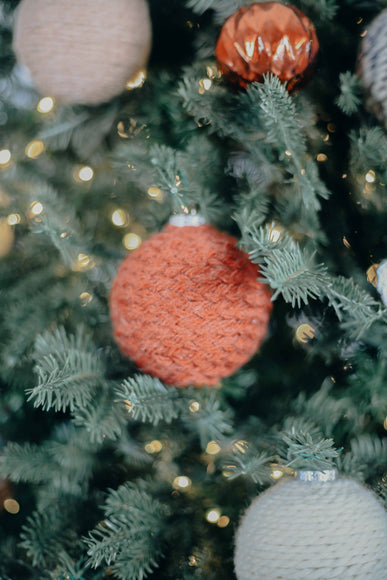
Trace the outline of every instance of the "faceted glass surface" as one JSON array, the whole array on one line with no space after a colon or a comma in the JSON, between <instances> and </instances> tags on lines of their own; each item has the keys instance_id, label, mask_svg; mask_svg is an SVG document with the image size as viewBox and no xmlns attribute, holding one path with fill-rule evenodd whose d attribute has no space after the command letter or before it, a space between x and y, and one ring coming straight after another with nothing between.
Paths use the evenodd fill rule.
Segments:
<instances>
[{"instance_id":1,"label":"faceted glass surface","mask_svg":"<svg viewBox=\"0 0 387 580\"><path fill-rule=\"evenodd\" d=\"M222 29L216 48L216 55L221 69L227 78L242 87L246 87L251 82L263 80L263 75L270 72L278 76L280 80L287 83L288 90L292 90L306 80L312 69L319 48L318 41L313 24L298 8L290 5L285 6L276 2L263 3L243 7L227 19Z\"/></svg>"}]
</instances>

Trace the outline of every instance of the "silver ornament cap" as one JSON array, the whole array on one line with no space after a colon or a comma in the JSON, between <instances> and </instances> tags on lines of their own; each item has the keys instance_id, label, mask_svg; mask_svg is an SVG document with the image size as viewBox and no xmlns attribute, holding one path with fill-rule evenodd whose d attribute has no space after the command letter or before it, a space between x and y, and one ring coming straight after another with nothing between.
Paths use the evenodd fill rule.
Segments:
<instances>
[{"instance_id":1,"label":"silver ornament cap","mask_svg":"<svg viewBox=\"0 0 387 580\"><path fill-rule=\"evenodd\" d=\"M171 216L169 220L169 224L178 227L192 226L196 226L204 225L206 222L205 218L199 214L193 212L186 214L175 214Z\"/></svg>"},{"instance_id":2,"label":"silver ornament cap","mask_svg":"<svg viewBox=\"0 0 387 580\"><path fill-rule=\"evenodd\" d=\"M329 482L334 481L338 478L337 469L331 469L327 470L320 471L316 470L301 470L297 471L296 479L299 481L308 482Z\"/></svg>"}]
</instances>

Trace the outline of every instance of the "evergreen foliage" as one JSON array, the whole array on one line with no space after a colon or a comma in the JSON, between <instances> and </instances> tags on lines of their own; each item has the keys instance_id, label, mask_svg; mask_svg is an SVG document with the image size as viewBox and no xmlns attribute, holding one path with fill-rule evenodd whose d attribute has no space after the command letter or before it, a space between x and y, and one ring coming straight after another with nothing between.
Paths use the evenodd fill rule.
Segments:
<instances>
[{"instance_id":1,"label":"evergreen foliage","mask_svg":"<svg viewBox=\"0 0 387 580\"><path fill-rule=\"evenodd\" d=\"M386 257L387 136L383 127L364 105L366 99L357 72L356 57L365 28L387 3L376 0L298 0L294 2L315 24L321 48L316 70L308 85L291 95L273 74L241 91L230 87L219 72L213 52L223 20L251 0L150 0L154 45L145 83L98 107L55 105L46 115L36 110L40 99L12 52L12 32L17 0L0 0L0 295L0 507L0 580L66 580L142 579L235 580L232 559L235 529L248 502L281 476L293 476L296 469L331 469L363 482L387 504L386 470L387 460L387 310L366 271ZM214 387L176 388L140 372L114 343L109 316L109 293L118 265L132 247L166 225L171 213L186 213L192 209L234 237L259 270L259 279L271 289L273 304L269 332L259 351L243 368ZM19 512L7 511L5 499L16 500ZM11 159L2 163L1 151L10 151ZM81 178L83 168L89 169L87 180Z\"/></svg>"}]
</instances>

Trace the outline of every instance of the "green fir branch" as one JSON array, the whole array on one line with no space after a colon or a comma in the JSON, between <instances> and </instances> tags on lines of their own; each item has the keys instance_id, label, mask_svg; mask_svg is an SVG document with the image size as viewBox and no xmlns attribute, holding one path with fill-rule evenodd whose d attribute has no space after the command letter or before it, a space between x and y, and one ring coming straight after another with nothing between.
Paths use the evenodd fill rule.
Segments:
<instances>
[{"instance_id":1,"label":"green fir branch","mask_svg":"<svg viewBox=\"0 0 387 580\"><path fill-rule=\"evenodd\" d=\"M49 239L53 245L59 252L65 266L71 268L75 265L79 254L90 255L88 248L80 233L81 228L74 211L56 191L50 186L45 184L35 186L30 196L32 201L42 203L43 210L31 220L31 231L36 234L43 235Z\"/></svg>"},{"instance_id":2,"label":"green fir branch","mask_svg":"<svg viewBox=\"0 0 387 580\"><path fill-rule=\"evenodd\" d=\"M230 409L222 410L220 403L220 399L218 394L212 390L205 389L195 395L195 400L199 407L193 412L191 402L187 406L189 410L185 412L183 419L186 427L198 435L202 449L205 449L208 443L213 440L221 440L225 435L229 434L233 431L232 414Z\"/></svg>"},{"instance_id":3,"label":"green fir branch","mask_svg":"<svg viewBox=\"0 0 387 580\"><path fill-rule=\"evenodd\" d=\"M32 515L27 518L27 524L22 527L20 547L26 550L28 558L31 559L33 566L52 568L62 552L72 548L77 535L71 528L68 521L63 516L58 508L54 508L49 511L47 510L42 513L35 511Z\"/></svg>"},{"instance_id":4,"label":"green fir branch","mask_svg":"<svg viewBox=\"0 0 387 580\"><path fill-rule=\"evenodd\" d=\"M143 580L158 566L158 561L162 554L161 529L163 518L164 509L161 503L145 491L131 483L126 483L114 491L110 490L104 509L105 519L84 540L88 548L89 565L95 568L99 567L105 562L121 580Z\"/></svg>"},{"instance_id":5,"label":"green fir branch","mask_svg":"<svg viewBox=\"0 0 387 580\"><path fill-rule=\"evenodd\" d=\"M293 307L296 306L300 307L302 303L307 304L309 299L321 298L324 287L327 283L326 267L322 264L318 265L314 263L314 255L307 251L302 250L297 246L291 251L286 249L282 250L277 249L273 249L270 255L265 257L263 262L260 266L261 273L266 281L274 291L272 300L275 300L280 293L285 301L291 303Z\"/></svg>"},{"instance_id":6,"label":"green fir branch","mask_svg":"<svg viewBox=\"0 0 387 580\"><path fill-rule=\"evenodd\" d=\"M325 439L318 437L314 437L307 432L291 430L291 432L283 433L281 437L282 441L285 446L280 452L280 456L286 466L297 470L301 469L320 470L332 469L335 460L338 456L340 451L333 447L334 443L332 439Z\"/></svg>"},{"instance_id":7,"label":"green fir branch","mask_svg":"<svg viewBox=\"0 0 387 580\"><path fill-rule=\"evenodd\" d=\"M336 103L343 112L348 115L351 115L357 112L361 103L360 94L361 88L359 79L357 75L353 74L349 71L340 74L339 76L340 82L340 90L341 92L339 96L336 100Z\"/></svg>"},{"instance_id":8,"label":"green fir branch","mask_svg":"<svg viewBox=\"0 0 387 580\"><path fill-rule=\"evenodd\" d=\"M59 328L53 332L48 331L37 337L35 345L34 359L37 361L34 369L38 377L38 385L26 390L29 401L34 401L34 406L48 410L52 408L56 411L69 409L73 411L77 408L84 408L90 400L96 387L102 382L104 369L101 360L92 344L91 339L83 327L78 327L76 334L68 337L64 329Z\"/></svg>"},{"instance_id":9,"label":"green fir branch","mask_svg":"<svg viewBox=\"0 0 387 580\"><path fill-rule=\"evenodd\" d=\"M228 479L232 480L238 477L242 476L250 478L253 482L261 485L270 480L270 474L271 470L270 463L274 459L263 452L253 455L252 453L239 451L226 461L224 468Z\"/></svg>"},{"instance_id":10,"label":"green fir branch","mask_svg":"<svg viewBox=\"0 0 387 580\"><path fill-rule=\"evenodd\" d=\"M116 395L117 401L123 404L128 412L129 416L135 420L146 423L150 423L155 426L161 421L170 423L177 418L180 412L182 403L177 389L171 386L167 387L158 379L150 376L138 374L124 381L116 390Z\"/></svg>"},{"instance_id":11,"label":"green fir branch","mask_svg":"<svg viewBox=\"0 0 387 580\"><path fill-rule=\"evenodd\" d=\"M8 478L16 483L23 482L40 483L46 481L50 470L50 454L47 447L41 445L26 443L21 445L10 441L2 450L0 457L0 472L3 478Z\"/></svg>"},{"instance_id":12,"label":"green fir branch","mask_svg":"<svg viewBox=\"0 0 387 580\"><path fill-rule=\"evenodd\" d=\"M78 405L73 414L73 423L84 428L89 434L91 442L102 443L105 439L116 440L121 436L126 420L125 415L121 407L114 405L112 396L110 392L105 390L101 393L95 393L92 399L82 406Z\"/></svg>"}]
</instances>

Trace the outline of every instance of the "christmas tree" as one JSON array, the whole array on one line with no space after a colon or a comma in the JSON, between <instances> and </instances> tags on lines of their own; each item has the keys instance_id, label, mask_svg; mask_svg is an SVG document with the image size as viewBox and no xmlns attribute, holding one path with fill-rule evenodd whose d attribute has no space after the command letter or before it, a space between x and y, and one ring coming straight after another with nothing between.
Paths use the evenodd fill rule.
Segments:
<instances>
[{"instance_id":1,"label":"christmas tree","mask_svg":"<svg viewBox=\"0 0 387 580\"><path fill-rule=\"evenodd\" d=\"M387 573L386 548L387 444L387 281L382 277L386 248L387 190L387 116L383 117L383 62L376 64L386 45L386 27L369 28L387 5L385 0L293 0L302 15L308 45L320 51L309 55L306 70L284 79L273 68L254 80L229 72L216 48L222 27L240 8L254 5L248 0L148 0L126 0L62 1L0 0L0 301L0 580L54 579L93 580L114 577L124 580L231 580L297 578L383 578ZM283 41L278 59L291 71L294 58L293 28L280 18ZM277 572L268 572L263 553L251 564L256 549L250 516ZM272 497L268 517L243 515L256 497L260 504ZM255 49L248 25L238 38L239 53ZM338 500L323 503L331 478L344 487ZM68 65L66 58L79 45L82 57ZM195 240L196 232L211 232L202 238L199 252ZM118 280L122 261L128 265L123 282ZM261 292L258 306L250 300L250 292ZM30 3L30 14L22 20L22 6ZM149 357L160 350L160 357L150 365ZM247 289L245 273L255 271ZM216 293L221 315L211 302ZM187 230L175 224L188 219ZM250 16L249 26L261 22Z\"/></svg>"}]
</instances>

